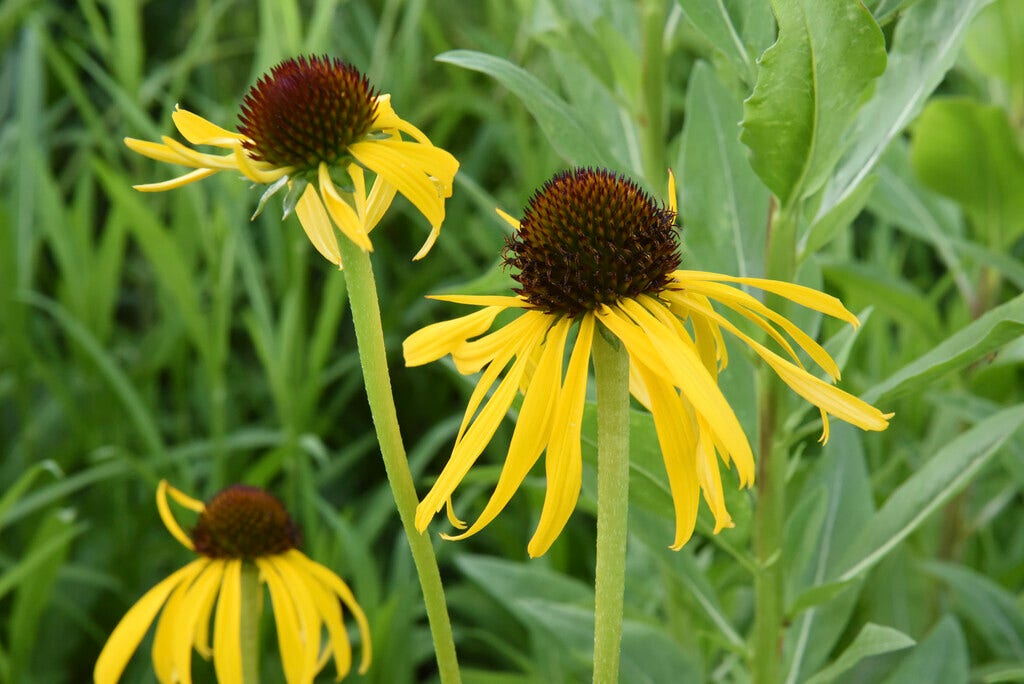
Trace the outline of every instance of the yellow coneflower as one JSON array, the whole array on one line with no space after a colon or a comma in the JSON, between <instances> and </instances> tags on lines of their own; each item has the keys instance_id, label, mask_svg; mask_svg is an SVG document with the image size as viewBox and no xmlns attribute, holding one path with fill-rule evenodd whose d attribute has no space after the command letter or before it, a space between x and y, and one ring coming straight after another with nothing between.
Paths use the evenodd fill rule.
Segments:
<instances>
[{"instance_id":1,"label":"yellow coneflower","mask_svg":"<svg viewBox=\"0 0 1024 684\"><path fill-rule=\"evenodd\" d=\"M313 246L331 263L342 265L331 220L347 238L369 252L373 248L368 235L389 207L397 191L403 194L430 223L432 231L414 259L422 258L435 242L444 218L444 200L450 196L458 163L450 153L434 145L418 128L397 116L390 103L390 95L379 95L356 68L340 60L314 56L285 60L257 81L243 101L238 133L226 130L187 110L176 108L172 118L179 132L189 143L231 150L226 156L200 152L166 136L158 143L126 138L126 146L146 157L196 170L164 182L134 186L140 191L155 192L177 188L227 169L237 171L255 183L269 185L259 203L257 215L272 195L286 187L285 216L294 209ZM368 193L364 168L377 176Z\"/></svg>"},{"instance_id":2,"label":"yellow coneflower","mask_svg":"<svg viewBox=\"0 0 1024 684\"><path fill-rule=\"evenodd\" d=\"M311 560L297 549L301 534L284 507L276 498L259 488L239 485L227 488L205 505L161 481L157 491L157 506L166 528L179 542L201 556L154 586L126 613L109 638L94 667L94 681L98 684L115 684L161 608L152 651L155 674L160 683L191 682L191 653L193 646L205 659L212 657L219 682L242 682L241 619L241 578L243 563L255 564L261 581L269 587L286 681L290 684L311 682L333 653L338 681L349 672L352 660L351 647L343 622L343 605L355 617L362 640L361 674L368 668L372 657L368 622L348 585L327 568ZM200 514L191 535L186 534L169 510L168 493L181 506ZM209 626L216 602L216 613L211 645Z\"/></svg>"},{"instance_id":3,"label":"yellow coneflower","mask_svg":"<svg viewBox=\"0 0 1024 684\"><path fill-rule=\"evenodd\" d=\"M836 298L806 287L777 281L679 269L674 182L670 179L668 208L656 203L632 181L604 170L578 169L556 175L531 197L521 222L498 210L516 230L507 242L503 260L519 284L514 296L439 296L435 299L482 307L468 316L427 326L404 341L406 365L423 365L449 354L464 375L484 370L470 400L449 461L417 510L416 525L421 532L444 505L454 525L464 528L451 509L451 495L493 436L519 390L524 396L503 468L491 498L475 522L453 540L475 534L497 516L546 449L547 489L539 523L527 550L533 558L544 553L562 530L575 506L582 480L580 433L593 335L602 333L618 339L629 355L631 394L652 412L674 502L676 527L672 549L683 547L693 533L701 493L716 520L715 532L732 525L723 494L718 460L735 466L741 487L751 485L755 472L751 446L716 380L728 361L722 330L739 337L795 391L820 409L824 425L822 441L827 440L829 414L868 430L885 430L890 416L807 372L783 332L835 381L840 371L824 349L789 320L730 283L746 284L855 325L859 322ZM742 332L711 304L715 300L760 328L779 345L787 360ZM497 316L510 308L523 313L499 329L486 335ZM563 376L563 362L567 345L572 350ZM489 399L484 398L504 373Z\"/></svg>"}]
</instances>

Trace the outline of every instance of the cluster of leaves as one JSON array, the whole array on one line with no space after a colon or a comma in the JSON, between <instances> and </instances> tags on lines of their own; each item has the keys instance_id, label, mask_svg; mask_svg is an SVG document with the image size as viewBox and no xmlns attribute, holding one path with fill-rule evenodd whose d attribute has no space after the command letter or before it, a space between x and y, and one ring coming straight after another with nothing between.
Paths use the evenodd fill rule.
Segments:
<instances>
[{"instance_id":1,"label":"cluster of leaves","mask_svg":"<svg viewBox=\"0 0 1024 684\"><path fill-rule=\"evenodd\" d=\"M401 202L380 227L374 257L388 347L452 309L421 299L426 291L503 292L510 280L496 264L506 228L492 208L517 213L535 187L566 165L600 165L631 175L661 197L669 166L679 179L685 266L750 276L765 273L767 227L792 236L791 268L800 282L837 292L865 323L858 331L834 329L796 311L801 327L820 334L844 370L843 387L897 414L887 433L864 435L837 424L827 447L814 443L820 426L797 400L783 406L792 454L784 545L785 682L1006 681L1024 676L1024 539L1021 377L1024 288L1024 7L1012 0L643 0L402 1L197 3L82 0L71 12L58 3L8 2L0 14L0 444L0 682L86 680L105 637L132 601L186 558L155 517L151 497L160 476L201 497L234 480L265 486L279 493L304 526L308 553L350 580L373 625L376 660L366 680L407 683L431 677L432 655L415 579L378 458L358 371L343 282L310 248L296 222L266 213L248 223L256 192L227 175L162 196L141 196L129 186L165 177L169 170L126 153L120 138L166 135L176 101L230 127L247 85L281 58L315 51L349 59L462 164L442 237L427 260L408 266L427 226ZM716 535L702 512L697 537L679 553L668 552L672 507L649 416L632 415L631 505L622 681L749 681L754 606L753 495L728 492L736 528ZM544 483L539 472L483 535L438 547L466 682L574 681L589 676L592 643L594 448L588 437L583 496L568 529L543 560L524 560ZM399 416L422 492L443 461L471 386L448 365L406 370L392 357ZM756 367L737 347L721 383L750 437L757 433ZM455 503L465 514L482 505L502 458L502 431ZM124 681L148 681L147 662L138 656ZM595 435L590 409L584 435Z\"/></svg>"}]
</instances>

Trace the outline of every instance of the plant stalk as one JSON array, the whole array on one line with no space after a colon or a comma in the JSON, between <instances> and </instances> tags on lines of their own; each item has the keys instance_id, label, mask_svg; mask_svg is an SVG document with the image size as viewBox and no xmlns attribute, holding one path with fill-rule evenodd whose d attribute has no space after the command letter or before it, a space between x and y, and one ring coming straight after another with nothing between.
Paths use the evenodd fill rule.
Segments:
<instances>
[{"instance_id":1,"label":"plant stalk","mask_svg":"<svg viewBox=\"0 0 1024 684\"><path fill-rule=\"evenodd\" d=\"M621 643L625 578L625 560L628 520L629 443L629 422L628 357L624 347L615 340L607 340L599 328L594 336L593 349L597 394L597 414L598 480L595 603L594 684L613 684L618 681Z\"/></svg>"},{"instance_id":2,"label":"plant stalk","mask_svg":"<svg viewBox=\"0 0 1024 684\"><path fill-rule=\"evenodd\" d=\"M415 530L414 517L418 500L400 432L387 362L378 298L369 254L338 233L337 240L342 258L361 365L369 404L388 479L413 558L421 586L442 684L457 684L461 681L449 616L435 554L429 537Z\"/></svg>"}]
</instances>

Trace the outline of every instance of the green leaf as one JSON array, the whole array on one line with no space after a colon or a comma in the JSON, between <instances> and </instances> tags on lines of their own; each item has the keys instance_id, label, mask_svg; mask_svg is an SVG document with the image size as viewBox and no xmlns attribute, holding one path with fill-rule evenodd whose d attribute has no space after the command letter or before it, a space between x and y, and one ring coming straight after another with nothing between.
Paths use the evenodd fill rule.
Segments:
<instances>
[{"instance_id":1,"label":"green leaf","mask_svg":"<svg viewBox=\"0 0 1024 684\"><path fill-rule=\"evenodd\" d=\"M843 156L833 176L826 185L816 221L857 192L890 143L915 117L927 98L941 81L956 59L970 23L976 12L991 0L920 0L904 14L896 27L885 73L879 78L872 96L859 113L848 137L854 142ZM883 0L878 6L894 4Z\"/></svg>"},{"instance_id":2,"label":"green leaf","mask_svg":"<svg viewBox=\"0 0 1024 684\"><path fill-rule=\"evenodd\" d=\"M29 466L13 483L9 485L0 498L0 530L4 528L6 512L25 494L35 481L38 476L44 472L48 472L58 479L62 479L64 475L59 466L55 461L47 459Z\"/></svg>"},{"instance_id":3,"label":"green leaf","mask_svg":"<svg viewBox=\"0 0 1024 684\"><path fill-rule=\"evenodd\" d=\"M985 243L996 249L1011 243L1024 232L1024 156L1005 112L999 106L987 106L966 98L950 98L930 101L915 124L911 156L912 165L920 178L927 186L961 203L974 221L974 227L986 238Z\"/></svg>"},{"instance_id":4,"label":"green leaf","mask_svg":"<svg viewBox=\"0 0 1024 684\"><path fill-rule=\"evenodd\" d=\"M988 7L977 16L968 33L965 49L971 59L983 73L1001 79L1010 91L1010 104L1015 112L1020 113L1024 105L1024 6L1017 0L999 0Z\"/></svg>"},{"instance_id":5,"label":"green leaf","mask_svg":"<svg viewBox=\"0 0 1024 684\"><path fill-rule=\"evenodd\" d=\"M749 49L743 39L733 18L733 13L742 9L742 3L728 2L721 0L676 0L685 18L706 38L713 49L725 56L744 79L753 80L755 73L755 65ZM765 3L754 3L764 8ZM727 5L732 6L732 13Z\"/></svg>"},{"instance_id":6,"label":"green leaf","mask_svg":"<svg viewBox=\"0 0 1024 684\"><path fill-rule=\"evenodd\" d=\"M987 577L965 567L931 560L923 565L925 571L947 584L952 591L954 599L953 608L970 622L989 648L1001 658L1024 663L1024 614L1016 596Z\"/></svg>"},{"instance_id":7,"label":"green leaf","mask_svg":"<svg viewBox=\"0 0 1024 684\"><path fill-rule=\"evenodd\" d=\"M613 168L617 166L595 140L594 135L585 128L568 105L556 94L531 74L506 60L480 52L465 50L452 50L437 56L437 60L489 75L511 91L523 104L532 115L551 144L567 162L578 165L596 165Z\"/></svg>"},{"instance_id":8,"label":"green leaf","mask_svg":"<svg viewBox=\"0 0 1024 684\"><path fill-rule=\"evenodd\" d=\"M849 549L844 562L845 569L839 577L844 580L859 576L873 566L900 542L914 531L937 509L962 490L991 459L1006 440L1016 432L1024 422L1024 405L1019 405L999 412L982 421L947 444L900 486L887 500L882 509L871 518Z\"/></svg>"},{"instance_id":9,"label":"green leaf","mask_svg":"<svg viewBox=\"0 0 1024 684\"><path fill-rule=\"evenodd\" d=\"M947 614L938 624L902 661L882 684L905 684L909 682L967 682L969 673L969 658L966 641L957 621Z\"/></svg>"},{"instance_id":10,"label":"green leaf","mask_svg":"<svg viewBox=\"0 0 1024 684\"><path fill-rule=\"evenodd\" d=\"M857 0L822 2L818 0L774 0L772 4L779 27L779 39L762 55L757 82L752 95L747 99L741 139L752 150L752 165L766 185L774 192L785 207L820 188L843 150L844 137L867 90L885 68L886 59L884 37L870 14Z\"/></svg>"},{"instance_id":11,"label":"green leaf","mask_svg":"<svg viewBox=\"0 0 1024 684\"><path fill-rule=\"evenodd\" d=\"M867 623L851 644L832 665L820 671L813 677L808 680L806 684L823 684L833 681L865 658L907 648L917 643L901 631L888 627Z\"/></svg>"},{"instance_id":12,"label":"green leaf","mask_svg":"<svg viewBox=\"0 0 1024 684\"><path fill-rule=\"evenodd\" d=\"M813 607L828 603L843 593L857 585L859 581L855 579L839 582L833 582L815 586L799 595L787 609L787 615L792 618Z\"/></svg>"},{"instance_id":13,"label":"green leaf","mask_svg":"<svg viewBox=\"0 0 1024 684\"><path fill-rule=\"evenodd\" d=\"M863 398L870 403L877 403L882 397L891 398L919 390L936 379L963 368L986 356L991 352L1016 339L1024 332L1024 293L989 311L886 379L863 394Z\"/></svg>"},{"instance_id":14,"label":"green leaf","mask_svg":"<svg viewBox=\"0 0 1024 684\"><path fill-rule=\"evenodd\" d=\"M863 208L876 184L877 178L873 177L868 177L851 192L830 208L826 213L817 215L804 237L800 246L801 259L815 253L827 244L844 230L848 228Z\"/></svg>"},{"instance_id":15,"label":"green leaf","mask_svg":"<svg viewBox=\"0 0 1024 684\"><path fill-rule=\"evenodd\" d=\"M704 269L746 276L763 274L763 248L768 217L769 193L750 167L745 150L739 140L739 122L742 116L742 107L736 96L719 82L711 68L705 62L698 62L691 75L687 92L686 117L679 168L680 205L686 249Z\"/></svg>"}]
</instances>

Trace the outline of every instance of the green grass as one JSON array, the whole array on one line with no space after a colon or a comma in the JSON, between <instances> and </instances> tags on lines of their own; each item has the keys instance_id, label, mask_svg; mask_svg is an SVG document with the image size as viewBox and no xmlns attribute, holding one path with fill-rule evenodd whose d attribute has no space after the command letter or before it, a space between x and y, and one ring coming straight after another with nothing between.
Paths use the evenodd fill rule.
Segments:
<instances>
[{"instance_id":1,"label":"green grass","mask_svg":"<svg viewBox=\"0 0 1024 684\"><path fill-rule=\"evenodd\" d=\"M176 170L130 153L121 138L169 135L175 102L231 128L248 85L281 58L312 52L341 56L366 72L401 114L461 161L441 238L426 260L409 263L429 229L412 206L400 198L375 232L373 257L400 421L419 493L424 494L445 462L472 385L447 362L406 370L400 355L402 339L425 324L458 314L458 307L423 299L431 292L505 292L509 279L497 266L508 228L492 211L498 206L516 216L536 187L567 165L600 163L633 176L662 198L666 165L680 180L684 267L763 275L769 194L739 137L739 123L759 73L755 60L773 40L767 1L731 1L726 17L701 14L702 2L371 0L280 2L85 0L76 4L11 1L0 7L0 638L0 682L85 682L110 631L141 593L190 559L159 522L153 495L161 477L200 499L235 481L267 487L281 497L305 530L305 552L349 581L372 622L375 660L365 682L429 682L437 675L419 589L373 436L342 277L311 248L294 216L282 222L276 198L250 223L260 192L227 173L170 193L138 194L131 185L170 178ZM785 628L783 673L837 682L1009 681L1024 674L1024 439L1021 435L1024 217L1017 212L1024 116L1014 88L1024 81L1020 3L996 1L973 30L966 30L981 3L953 0L865 2L883 26L889 70L872 89L850 94L840 141L846 152L826 161L823 184L795 201L800 281L838 294L865 324L855 333L799 313L794 320L826 342L844 369L842 387L896 414L886 433L861 433L835 422L828 446L817 445L817 414L795 399L781 405L790 454L781 563ZM756 494L735 489L734 472L723 474L736 527L715 536L705 507L694 540L672 553L672 507L650 420L638 407L635 415L622 680L749 682L753 633ZM539 468L495 523L469 541L436 543L466 683L584 681L591 673L596 419L587 407L584 492L566 531L543 559L525 558L545 486ZM914 116L887 120L892 111L919 112L951 94L1003 114L1010 150L994 169L973 157L937 157L934 129L918 136ZM722 384L752 440L757 433L756 363L736 346ZM478 512L496 479L513 422L509 419L455 498L460 512ZM956 173L1003 178L984 199L938 193ZM835 201L866 150L877 150L861 187ZM123 681L152 681L146 640ZM263 670L275 682L276 641L266 629ZM933 55L927 16L956 49ZM993 132L962 125L967 150ZM212 680L212 669L197 657L196 681ZM741 45L717 39L731 26ZM878 126L853 122L865 110Z\"/></svg>"}]
</instances>

